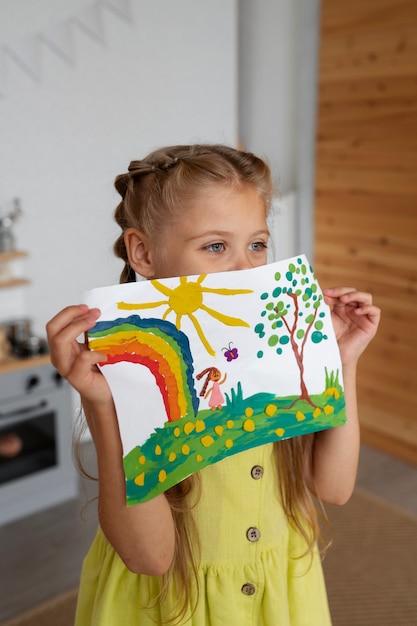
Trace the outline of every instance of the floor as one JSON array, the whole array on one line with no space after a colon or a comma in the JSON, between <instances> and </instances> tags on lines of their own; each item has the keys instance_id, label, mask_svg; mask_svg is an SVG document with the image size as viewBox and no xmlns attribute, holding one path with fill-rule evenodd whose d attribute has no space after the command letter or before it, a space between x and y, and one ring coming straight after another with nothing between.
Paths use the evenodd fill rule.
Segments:
<instances>
[{"instance_id":1,"label":"floor","mask_svg":"<svg viewBox=\"0 0 417 626\"><path fill-rule=\"evenodd\" d=\"M0 624L7 619L38 603L77 585L82 560L94 535L96 526L96 505L94 501L84 508L85 503L96 496L96 485L90 481L80 480L80 499L70 501L0 527ZM357 486L417 516L417 466L413 466L366 446L362 446ZM90 443L85 445L86 467L94 472L95 464Z\"/></svg>"},{"instance_id":2,"label":"floor","mask_svg":"<svg viewBox=\"0 0 417 626\"><path fill-rule=\"evenodd\" d=\"M417 517L417 465L411 465L398 459L385 454L373 448L362 445L357 481L357 487L364 489L389 502L407 511Z\"/></svg>"}]
</instances>

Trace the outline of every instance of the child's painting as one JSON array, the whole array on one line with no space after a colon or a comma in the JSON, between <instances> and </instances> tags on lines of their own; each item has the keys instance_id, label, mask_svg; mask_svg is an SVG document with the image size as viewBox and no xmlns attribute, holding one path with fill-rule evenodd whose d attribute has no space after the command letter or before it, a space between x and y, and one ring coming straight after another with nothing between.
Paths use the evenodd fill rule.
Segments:
<instances>
[{"instance_id":1,"label":"child's painting","mask_svg":"<svg viewBox=\"0 0 417 626\"><path fill-rule=\"evenodd\" d=\"M105 353L108 360L99 366L110 386L116 407L123 447L127 500L128 505L146 501L208 465L255 446L342 425L346 419L340 357L329 310L308 260L302 255L287 260L248 270L138 282L95 289L84 294L84 303L101 309L101 317L88 335L89 348Z\"/></svg>"}]
</instances>

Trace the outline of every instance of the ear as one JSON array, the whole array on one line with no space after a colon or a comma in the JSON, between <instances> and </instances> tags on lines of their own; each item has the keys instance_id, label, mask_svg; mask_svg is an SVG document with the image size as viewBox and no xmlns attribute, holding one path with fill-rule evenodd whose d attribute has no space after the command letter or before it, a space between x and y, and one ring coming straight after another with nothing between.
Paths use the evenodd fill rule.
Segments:
<instances>
[{"instance_id":1,"label":"ear","mask_svg":"<svg viewBox=\"0 0 417 626\"><path fill-rule=\"evenodd\" d=\"M150 278L153 274L153 267L151 261L149 239L140 231L134 228L128 228L124 234L124 240L130 265L135 272L146 278Z\"/></svg>"}]
</instances>

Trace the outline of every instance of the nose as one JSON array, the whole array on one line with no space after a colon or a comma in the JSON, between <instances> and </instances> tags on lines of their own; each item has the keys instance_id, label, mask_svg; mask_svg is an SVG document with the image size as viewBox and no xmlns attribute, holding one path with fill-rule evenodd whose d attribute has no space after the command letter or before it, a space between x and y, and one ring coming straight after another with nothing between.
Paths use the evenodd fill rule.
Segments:
<instances>
[{"instance_id":1,"label":"nose","mask_svg":"<svg viewBox=\"0 0 417 626\"><path fill-rule=\"evenodd\" d=\"M250 269L254 266L246 250L235 254L232 261L232 265L231 270L239 270Z\"/></svg>"}]
</instances>

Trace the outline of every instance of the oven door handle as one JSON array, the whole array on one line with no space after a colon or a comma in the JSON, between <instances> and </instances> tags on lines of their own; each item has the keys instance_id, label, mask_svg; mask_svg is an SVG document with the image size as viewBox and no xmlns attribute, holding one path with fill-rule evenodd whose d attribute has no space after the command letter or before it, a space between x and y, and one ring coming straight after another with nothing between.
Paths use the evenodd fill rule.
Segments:
<instances>
[{"instance_id":1,"label":"oven door handle","mask_svg":"<svg viewBox=\"0 0 417 626\"><path fill-rule=\"evenodd\" d=\"M10 418L14 418L23 415L27 415L28 413L40 411L38 410L45 408L48 404L46 400L41 400L40 402L34 405L31 405L13 410L9 411L5 413L0 412L0 419Z\"/></svg>"}]
</instances>

